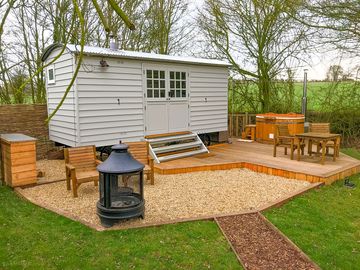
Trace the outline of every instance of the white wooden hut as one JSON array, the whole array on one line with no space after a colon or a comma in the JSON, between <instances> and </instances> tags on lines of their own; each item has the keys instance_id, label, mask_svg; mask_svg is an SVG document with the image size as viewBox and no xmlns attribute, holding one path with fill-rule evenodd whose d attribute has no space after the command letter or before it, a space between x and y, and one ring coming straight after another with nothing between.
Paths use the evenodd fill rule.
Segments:
<instances>
[{"instance_id":1,"label":"white wooden hut","mask_svg":"<svg viewBox=\"0 0 360 270\"><path fill-rule=\"evenodd\" d=\"M176 146L168 146L174 142L184 141L179 149L191 149L186 153L178 156L190 155L207 151L206 147L200 142L197 134L222 134L228 130L228 71L229 63L218 60L173 56L96 47L85 46L82 65L74 84L63 105L49 123L49 135L51 140L69 146L94 145L98 147L116 144L119 140L128 141L141 141L148 135L161 134L168 134L168 136L149 139L154 148L154 144L164 141L161 152L166 152L166 147L174 153ZM66 88L69 84L75 69L80 46L72 45L66 45L66 49L62 56L46 69L47 78L46 82L48 113L52 112L60 101ZM63 45L55 44L48 47L44 52L42 59L47 65L61 50ZM161 161L154 153L157 163ZM193 141L188 141L192 135Z\"/></svg>"}]
</instances>

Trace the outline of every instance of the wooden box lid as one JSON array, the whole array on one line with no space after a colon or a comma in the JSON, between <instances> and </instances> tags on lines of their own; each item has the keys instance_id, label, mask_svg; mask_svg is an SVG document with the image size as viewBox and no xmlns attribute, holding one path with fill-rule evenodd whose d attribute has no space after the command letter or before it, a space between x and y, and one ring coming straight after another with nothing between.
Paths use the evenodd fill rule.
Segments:
<instances>
[{"instance_id":1,"label":"wooden box lid","mask_svg":"<svg viewBox=\"0 0 360 270\"><path fill-rule=\"evenodd\" d=\"M23 134L17 133L14 133L10 134L1 134L0 137L1 140L6 142L9 143L16 143L27 142L36 141L37 139Z\"/></svg>"}]
</instances>

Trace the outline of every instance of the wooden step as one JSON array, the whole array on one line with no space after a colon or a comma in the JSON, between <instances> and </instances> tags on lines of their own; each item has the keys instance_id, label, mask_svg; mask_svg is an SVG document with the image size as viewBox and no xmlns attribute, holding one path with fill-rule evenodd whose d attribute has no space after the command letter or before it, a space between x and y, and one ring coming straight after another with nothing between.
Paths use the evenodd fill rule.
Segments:
<instances>
[{"instance_id":1,"label":"wooden step","mask_svg":"<svg viewBox=\"0 0 360 270\"><path fill-rule=\"evenodd\" d=\"M203 144L202 143L198 141L194 141L196 142L183 143L166 146L164 146L153 148L153 150L156 154L169 152L171 151L175 151L182 150L190 148L199 147Z\"/></svg>"},{"instance_id":2,"label":"wooden step","mask_svg":"<svg viewBox=\"0 0 360 270\"><path fill-rule=\"evenodd\" d=\"M159 157L158 158L159 162L169 161L170 160L182 158L204 153L206 153L209 151L206 149L202 149L198 150L186 152L170 155Z\"/></svg>"},{"instance_id":3,"label":"wooden step","mask_svg":"<svg viewBox=\"0 0 360 270\"><path fill-rule=\"evenodd\" d=\"M184 134L186 135L181 135L165 137L158 138L152 139L146 139L148 140L150 144L161 143L173 142L185 140L194 139L198 136L195 134Z\"/></svg>"},{"instance_id":4,"label":"wooden step","mask_svg":"<svg viewBox=\"0 0 360 270\"><path fill-rule=\"evenodd\" d=\"M148 135L144 137L147 139L152 139L164 137L176 136L180 135L191 134L191 132L189 131L180 131L182 132L178 132L166 133L158 134Z\"/></svg>"}]
</instances>

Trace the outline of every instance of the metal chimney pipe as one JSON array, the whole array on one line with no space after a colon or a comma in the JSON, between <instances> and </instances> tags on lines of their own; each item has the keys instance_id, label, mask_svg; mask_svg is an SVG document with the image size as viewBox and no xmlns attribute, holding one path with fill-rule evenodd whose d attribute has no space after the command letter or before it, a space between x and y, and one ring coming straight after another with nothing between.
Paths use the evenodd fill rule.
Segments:
<instances>
[{"instance_id":1,"label":"metal chimney pipe","mask_svg":"<svg viewBox=\"0 0 360 270\"><path fill-rule=\"evenodd\" d=\"M307 121L307 71L309 70L305 69L304 68L304 72L303 89L302 106L302 113L304 116L305 117L304 122L304 131L307 132L309 128L309 123Z\"/></svg>"},{"instance_id":2,"label":"metal chimney pipe","mask_svg":"<svg viewBox=\"0 0 360 270\"><path fill-rule=\"evenodd\" d=\"M307 104L307 71L309 70L305 69L304 70L304 74L303 89L302 106L302 115L303 113L306 118Z\"/></svg>"},{"instance_id":3,"label":"metal chimney pipe","mask_svg":"<svg viewBox=\"0 0 360 270\"><path fill-rule=\"evenodd\" d=\"M116 37L113 35L111 35L109 36L110 40L109 45L110 49L116 51L118 48Z\"/></svg>"}]
</instances>

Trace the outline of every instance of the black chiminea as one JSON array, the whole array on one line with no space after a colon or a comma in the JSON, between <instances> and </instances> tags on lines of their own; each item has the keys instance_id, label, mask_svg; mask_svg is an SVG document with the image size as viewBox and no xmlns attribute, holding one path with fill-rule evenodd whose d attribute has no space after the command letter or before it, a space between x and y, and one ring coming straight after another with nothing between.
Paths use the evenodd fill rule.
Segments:
<instances>
[{"instance_id":1,"label":"black chiminea","mask_svg":"<svg viewBox=\"0 0 360 270\"><path fill-rule=\"evenodd\" d=\"M112 147L112 151L108 159L98 166L97 169L100 173L99 178L99 183L100 199L97 203L97 211L103 226L110 227L117 221L134 217L139 217L144 218L145 203L143 193L143 171L144 165L133 158L131 154L127 151L129 145L123 144L119 144Z\"/></svg>"}]
</instances>

